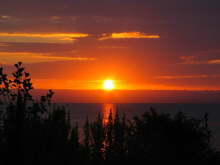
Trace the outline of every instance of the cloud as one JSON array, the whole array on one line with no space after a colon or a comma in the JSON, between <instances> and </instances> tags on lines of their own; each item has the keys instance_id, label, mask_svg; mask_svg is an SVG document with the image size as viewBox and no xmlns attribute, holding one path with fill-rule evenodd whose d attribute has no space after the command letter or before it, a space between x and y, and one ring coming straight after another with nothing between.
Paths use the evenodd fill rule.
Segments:
<instances>
[{"instance_id":1,"label":"cloud","mask_svg":"<svg viewBox=\"0 0 220 165\"><path fill-rule=\"evenodd\" d=\"M207 61L203 60L198 60L196 56L182 56L180 57L181 63L179 64L192 64L190 65L195 64L207 64Z\"/></svg>"},{"instance_id":2,"label":"cloud","mask_svg":"<svg viewBox=\"0 0 220 165\"><path fill-rule=\"evenodd\" d=\"M165 79L169 80L174 79L199 79L214 78L220 78L220 75L212 75L202 74L200 75L179 75L171 76L173 75L159 76L155 77L155 79Z\"/></svg>"},{"instance_id":3,"label":"cloud","mask_svg":"<svg viewBox=\"0 0 220 165\"><path fill-rule=\"evenodd\" d=\"M13 17L6 15L0 15L0 21L1 23L6 22L13 19L11 18Z\"/></svg>"},{"instance_id":4,"label":"cloud","mask_svg":"<svg viewBox=\"0 0 220 165\"><path fill-rule=\"evenodd\" d=\"M99 38L99 40L114 39L159 39L160 37L160 35L149 34L138 32L123 32L121 33L117 33L105 34L107 33L102 34L102 36L103 37Z\"/></svg>"},{"instance_id":5,"label":"cloud","mask_svg":"<svg viewBox=\"0 0 220 165\"><path fill-rule=\"evenodd\" d=\"M89 36L88 34L80 33L46 33L48 34L40 33L0 33L0 42L6 42L23 43L71 43L77 39L80 38L88 37Z\"/></svg>"},{"instance_id":6,"label":"cloud","mask_svg":"<svg viewBox=\"0 0 220 165\"><path fill-rule=\"evenodd\" d=\"M191 56L182 56L179 58L183 61L179 64L204 64L209 65L216 64L220 64L220 59L212 59L204 60L197 58L199 57Z\"/></svg>"},{"instance_id":7,"label":"cloud","mask_svg":"<svg viewBox=\"0 0 220 165\"><path fill-rule=\"evenodd\" d=\"M51 22L56 23L60 23L61 21L61 17L57 16L52 16L50 19Z\"/></svg>"},{"instance_id":8,"label":"cloud","mask_svg":"<svg viewBox=\"0 0 220 165\"><path fill-rule=\"evenodd\" d=\"M211 64L220 64L220 59L216 59L212 60L210 60L206 63Z\"/></svg>"},{"instance_id":9,"label":"cloud","mask_svg":"<svg viewBox=\"0 0 220 165\"><path fill-rule=\"evenodd\" d=\"M220 49L212 49L208 50L202 51L199 53L207 55L214 54L218 54L219 56L220 52Z\"/></svg>"},{"instance_id":10,"label":"cloud","mask_svg":"<svg viewBox=\"0 0 220 165\"><path fill-rule=\"evenodd\" d=\"M6 47L11 45L4 43L0 43L0 47Z\"/></svg>"},{"instance_id":11,"label":"cloud","mask_svg":"<svg viewBox=\"0 0 220 165\"><path fill-rule=\"evenodd\" d=\"M125 49L129 47L127 46L100 46L97 48L102 49Z\"/></svg>"},{"instance_id":12,"label":"cloud","mask_svg":"<svg viewBox=\"0 0 220 165\"><path fill-rule=\"evenodd\" d=\"M21 61L25 63L35 63L48 62L65 61L92 61L96 60L95 58L81 57L72 57L56 56L49 53L43 53L45 54L40 53L22 52L0 52L0 63L8 65L9 64L13 64L19 61Z\"/></svg>"}]
</instances>

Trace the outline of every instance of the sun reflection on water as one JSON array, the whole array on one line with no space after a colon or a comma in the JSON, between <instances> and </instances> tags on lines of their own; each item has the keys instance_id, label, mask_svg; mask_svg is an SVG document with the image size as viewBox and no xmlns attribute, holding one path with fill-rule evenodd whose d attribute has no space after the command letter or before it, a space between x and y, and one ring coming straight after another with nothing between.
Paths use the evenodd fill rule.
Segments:
<instances>
[{"instance_id":1,"label":"sun reflection on water","mask_svg":"<svg viewBox=\"0 0 220 165\"><path fill-rule=\"evenodd\" d=\"M109 117L111 111L113 119L114 120L116 113L116 105L111 103L105 103L107 104L103 104L102 112L103 118L103 123L106 124L109 122Z\"/></svg>"}]
</instances>

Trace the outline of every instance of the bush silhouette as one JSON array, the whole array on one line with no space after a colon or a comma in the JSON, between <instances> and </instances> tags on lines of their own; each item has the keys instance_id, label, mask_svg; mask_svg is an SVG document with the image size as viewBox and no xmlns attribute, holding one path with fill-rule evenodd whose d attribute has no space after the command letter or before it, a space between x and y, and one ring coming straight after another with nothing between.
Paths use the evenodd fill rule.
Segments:
<instances>
[{"instance_id":1,"label":"bush silhouette","mask_svg":"<svg viewBox=\"0 0 220 165\"><path fill-rule=\"evenodd\" d=\"M218 156L218 153L212 149L210 144L211 132L208 127L207 120L207 114L201 119L188 118L182 113L177 113L173 118L168 114L164 113L158 114L155 110L151 109L151 111L144 114L141 118L135 117L130 127L130 132L131 134L129 138L128 151L129 159L134 160L138 160L142 159L151 164L160 164L164 163L175 164L210 164L210 160L216 160L213 158Z\"/></svg>"},{"instance_id":2,"label":"bush silhouette","mask_svg":"<svg viewBox=\"0 0 220 165\"><path fill-rule=\"evenodd\" d=\"M0 164L15 164L19 163L24 165L59 164L65 165L76 164L108 164L119 163L136 164L142 162L141 164L162 164L167 163L173 165L180 165L197 164L206 165L211 164L216 165L220 163L219 153L215 149L211 147L210 140L212 136L211 132L208 126L208 116L206 113L202 119L189 118L184 113L178 113L173 116L167 113L158 113L153 109L145 113L140 117L135 117L130 120L126 119L125 115L121 116L116 112L115 117L111 112L107 122L103 120L102 114L99 113L96 120L91 122L87 117L83 129L83 136L80 137L77 123L71 124L70 112L65 110L65 107L52 107L51 100L54 93L51 89L45 96L41 96L39 101L34 100L31 94L33 88L30 75L25 69L20 62L15 65L16 70L12 75L12 79L9 79L2 68L0 68L0 97L6 108L0 111Z\"/></svg>"}]
</instances>

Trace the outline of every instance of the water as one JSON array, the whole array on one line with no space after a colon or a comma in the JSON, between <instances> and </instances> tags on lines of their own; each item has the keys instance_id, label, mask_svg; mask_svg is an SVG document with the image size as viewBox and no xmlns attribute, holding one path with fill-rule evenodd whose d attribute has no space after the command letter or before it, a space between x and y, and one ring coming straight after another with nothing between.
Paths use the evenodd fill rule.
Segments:
<instances>
[{"instance_id":1,"label":"water","mask_svg":"<svg viewBox=\"0 0 220 165\"><path fill-rule=\"evenodd\" d=\"M117 108L118 113L122 115L125 114L128 119L130 119L135 116L139 116L150 109L152 106L158 112L167 112L171 114L174 114L181 111L190 117L199 118L203 117L206 112L209 114L209 122L208 122L213 134L213 138L211 139L212 145L220 150L220 104L207 103L203 104L194 103L192 104L182 103L184 104L176 103L134 103L112 104L104 104L84 103L62 103L54 105L57 105L65 106L65 108L70 111L71 119L71 123L78 122L80 130L82 133L82 128L84 124L87 116L91 122L96 119L98 112L102 112L104 118L104 122L107 120L110 112L110 110L114 116ZM2 108L0 105L0 109Z\"/></svg>"},{"instance_id":2,"label":"water","mask_svg":"<svg viewBox=\"0 0 220 165\"><path fill-rule=\"evenodd\" d=\"M138 116L149 110L152 106L158 112L167 112L171 114L174 114L181 111L190 117L199 118L203 117L206 112L209 114L209 125L212 131L213 135L213 137L211 141L213 146L214 146L219 149L220 149L220 104L189 104L183 103L185 104L173 103L151 103L141 104L137 103L133 104L134 103L116 104L96 104L88 103L90 104L80 103L68 103L64 104L58 104L66 107L66 109L70 111L71 119L72 122L78 122L80 129L82 129L82 127L85 121L86 117L88 117L90 121L94 121L96 119L98 112L102 112L104 119L104 121L108 119L108 116L111 110L114 116L116 110L117 108L118 113L122 115L122 114L126 114L127 118L130 119L134 116L138 115Z\"/></svg>"}]
</instances>

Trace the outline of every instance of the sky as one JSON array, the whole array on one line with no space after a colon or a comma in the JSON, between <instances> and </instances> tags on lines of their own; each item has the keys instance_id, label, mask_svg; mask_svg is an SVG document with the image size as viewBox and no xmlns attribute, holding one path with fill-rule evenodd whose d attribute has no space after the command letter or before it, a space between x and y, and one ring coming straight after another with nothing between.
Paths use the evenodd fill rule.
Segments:
<instances>
[{"instance_id":1,"label":"sky","mask_svg":"<svg viewBox=\"0 0 220 165\"><path fill-rule=\"evenodd\" d=\"M101 89L103 80L112 78L115 82L115 88L123 90L144 90L148 89L159 90L220 90L220 23L219 19L220 15L220 0L146 0L37 0L9 0L5 1L1 0L0 11L0 65L3 65L8 71L12 71L12 65L18 61L22 61L29 72L31 72L35 88L42 89Z\"/></svg>"}]
</instances>

